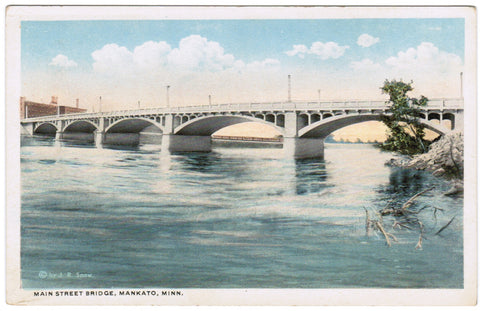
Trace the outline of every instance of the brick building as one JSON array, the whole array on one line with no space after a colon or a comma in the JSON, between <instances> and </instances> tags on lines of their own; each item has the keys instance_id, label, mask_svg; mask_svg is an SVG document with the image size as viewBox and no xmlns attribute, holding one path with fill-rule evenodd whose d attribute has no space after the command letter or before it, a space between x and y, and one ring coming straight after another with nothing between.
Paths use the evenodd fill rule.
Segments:
<instances>
[{"instance_id":1,"label":"brick building","mask_svg":"<svg viewBox=\"0 0 480 311\"><path fill-rule=\"evenodd\" d=\"M52 99L50 104L38 103L26 100L25 97L20 97L20 117L21 119L51 115L62 114L79 113L86 112L86 109L78 108L79 102L78 98L76 101L76 107L58 105L58 97L52 95Z\"/></svg>"}]
</instances>

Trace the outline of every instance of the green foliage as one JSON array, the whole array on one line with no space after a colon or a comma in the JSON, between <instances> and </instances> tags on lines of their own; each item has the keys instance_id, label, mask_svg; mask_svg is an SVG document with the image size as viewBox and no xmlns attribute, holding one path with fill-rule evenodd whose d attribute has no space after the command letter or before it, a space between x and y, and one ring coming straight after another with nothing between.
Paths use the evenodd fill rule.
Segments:
<instances>
[{"instance_id":1,"label":"green foliage","mask_svg":"<svg viewBox=\"0 0 480 311\"><path fill-rule=\"evenodd\" d=\"M429 146L431 142L425 139L425 129L424 125L420 123L419 119L421 115L421 108L427 106L428 99L422 95L420 99L408 97L407 93L413 90L412 83L405 83L402 81L390 80L385 80L383 87L381 89L383 94L388 94L391 107L387 110L387 114L382 116L382 121L389 128L386 141L378 146L384 150L397 152L410 155L427 152Z\"/></svg>"}]
</instances>

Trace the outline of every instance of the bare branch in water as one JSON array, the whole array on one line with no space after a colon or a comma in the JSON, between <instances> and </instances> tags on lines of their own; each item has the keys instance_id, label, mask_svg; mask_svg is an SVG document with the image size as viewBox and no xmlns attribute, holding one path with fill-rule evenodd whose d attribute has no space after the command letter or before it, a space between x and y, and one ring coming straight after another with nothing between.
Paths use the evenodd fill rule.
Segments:
<instances>
[{"instance_id":1,"label":"bare branch in water","mask_svg":"<svg viewBox=\"0 0 480 311\"><path fill-rule=\"evenodd\" d=\"M376 220L372 222L374 223L374 225L381 231L385 238L386 242L389 247L391 246L391 242L388 234L383 227L383 226L380 221Z\"/></svg>"},{"instance_id":2,"label":"bare branch in water","mask_svg":"<svg viewBox=\"0 0 480 311\"><path fill-rule=\"evenodd\" d=\"M368 210L366 209L368 208L363 207L365 211L366 215L366 225L365 223L366 236L369 236L370 230L370 224L371 222Z\"/></svg>"},{"instance_id":3,"label":"bare branch in water","mask_svg":"<svg viewBox=\"0 0 480 311\"><path fill-rule=\"evenodd\" d=\"M435 235L438 235L439 234L445 229L452 223L456 216L454 216L448 223L435 233Z\"/></svg>"},{"instance_id":4,"label":"bare branch in water","mask_svg":"<svg viewBox=\"0 0 480 311\"><path fill-rule=\"evenodd\" d=\"M387 232L386 234L390 237L396 242L398 242L398 239L396 238L397 237L392 234Z\"/></svg>"},{"instance_id":5,"label":"bare branch in water","mask_svg":"<svg viewBox=\"0 0 480 311\"><path fill-rule=\"evenodd\" d=\"M410 198L402 207L401 210L404 210L411 206L416 198L425 193L435 188L436 187L431 187L425 190L424 190Z\"/></svg>"},{"instance_id":6,"label":"bare branch in water","mask_svg":"<svg viewBox=\"0 0 480 311\"><path fill-rule=\"evenodd\" d=\"M420 249L421 251L422 247L422 235L420 234L418 242L416 245L415 249Z\"/></svg>"},{"instance_id":7,"label":"bare branch in water","mask_svg":"<svg viewBox=\"0 0 480 311\"><path fill-rule=\"evenodd\" d=\"M424 226L422 222L420 221L418 221L418 224L420 228L420 233L418 242L415 248L416 249L420 249L420 250L424 249L422 247L423 236L424 232Z\"/></svg>"},{"instance_id":8,"label":"bare branch in water","mask_svg":"<svg viewBox=\"0 0 480 311\"><path fill-rule=\"evenodd\" d=\"M418 193L413 196L399 208L387 206L375 213L375 218L372 219L367 208L363 206L366 216L365 225L366 235L368 236L372 228L374 233L381 232L383 235L388 246L392 246L392 240L398 242L396 236L386 231L383 222L382 216L389 215L394 217L392 228L394 229L399 228L404 228L410 230L415 230L414 228L418 226L419 231L419 237L415 249L422 249L423 241L426 240L424 224L419 220L418 216L421 211L430 207L434 210L433 215L436 224L437 218L437 211L445 211L442 209L437 207L425 206L416 211L408 210L409 208L419 196L435 188L436 187L431 187ZM447 224L437 231L436 235L439 234L452 223L455 218L454 216Z\"/></svg>"},{"instance_id":9,"label":"bare branch in water","mask_svg":"<svg viewBox=\"0 0 480 311\"><path fill-rule=\"evenodd\" d=\"M424 190L416 194L412 197L400 208L390 207L386 207L381 210L380 209L380 214L384 216L386 215L401 216L405 216L408 214L418 214L418 213L425 208L423 208L418 211L417 212L408 210L408 209L414 202L419 196L435 188L436 187L431 187L429 188Z\"/></svg>"},{"instance_id":10,"label":"bare branch in water","mask_svg":"<svg viewBox=\"0 0 480 311\"><path fill-rule=\"evenodd\" d=\"M394 223L392 227L394 228L398 227L402 227L410 230L414 230L412 228L402 223L400 223L396 221L394 221Z\"/></svg>"}]
</instances>

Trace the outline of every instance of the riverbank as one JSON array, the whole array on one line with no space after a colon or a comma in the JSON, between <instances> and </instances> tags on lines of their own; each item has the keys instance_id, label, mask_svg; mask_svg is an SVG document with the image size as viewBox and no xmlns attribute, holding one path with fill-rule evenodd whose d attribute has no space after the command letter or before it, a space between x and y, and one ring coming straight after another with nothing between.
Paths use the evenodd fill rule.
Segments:
<instances>
[{"instance_id":1,"label":"riverbank","mask_svg":"<svg viewBox=\"0 0 480 311\"><path fill-rule=\"evenodd\" d=\"M451 180L452 187L444 195L451 195L463 193L464 152L464 137L463 132L453 132L445 135L431 145L427 153L409 157L400 155L387 161L386 165L404 167L430 171L435 176Z\"/></svg>"}]
</instances>

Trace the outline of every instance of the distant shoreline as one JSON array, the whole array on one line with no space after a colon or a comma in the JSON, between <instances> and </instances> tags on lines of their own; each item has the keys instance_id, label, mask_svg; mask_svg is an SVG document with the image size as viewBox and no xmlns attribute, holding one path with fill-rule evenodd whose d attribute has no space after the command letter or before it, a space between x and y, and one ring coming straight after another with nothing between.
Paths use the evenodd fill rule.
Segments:
<instances>
[{"instance_id":1,"label":"distant shoreline","mask_svg":"<svg viewBox=\"0 0 480 311\"><path fill-rule=\"evenodd\" d=\"M226 141L231 142L233 141L242 143L243 142L254 142L275 143L283 143L283 137L258 137L236 136L230 136L216 135L212 135L212 141ZM370 142L356 141L352 142L348 141L337 141L329 139L329 141L325 140L325 143L334 144L376 144L379 142Z\"/></svg>"}]
</instances>

